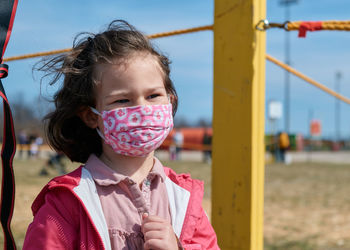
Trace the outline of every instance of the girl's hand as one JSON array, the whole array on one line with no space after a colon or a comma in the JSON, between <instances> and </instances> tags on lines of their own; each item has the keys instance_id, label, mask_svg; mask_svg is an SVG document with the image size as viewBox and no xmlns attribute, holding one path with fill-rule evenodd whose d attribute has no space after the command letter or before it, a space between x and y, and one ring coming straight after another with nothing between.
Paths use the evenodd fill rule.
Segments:
<instances>
[{"instance_id":1,"label":"girl's hand","mask_svg":"<svg viewBox=\"0 0 350 250\"><path fill-rule=\"evenodd\" d=\"M144 247L145 249L160 250L175 250L179 249L176 236L169 222L157 216L149 215L146 212L142 217L142 223L141 228L144 235L145 242Z\"/></svg>"}]
</instances>

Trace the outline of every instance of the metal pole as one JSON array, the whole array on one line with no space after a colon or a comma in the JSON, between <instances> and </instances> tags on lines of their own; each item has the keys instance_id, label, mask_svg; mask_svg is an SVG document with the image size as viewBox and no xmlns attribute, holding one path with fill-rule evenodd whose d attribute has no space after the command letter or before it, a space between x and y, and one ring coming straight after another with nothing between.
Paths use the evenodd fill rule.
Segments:
<instances>
[{"instance_id":1,"label":"metal pole","mask_svg":"<svg viewBox=\"0 0 350 250\"><path fill-rule=\"evenodd\" d=\"M341 113L340 106L340 101L337 97L335 100L335 141L338 142L340 141L341 137L341 133L340 129L341 123L340 125L341 120L340 111ZM337 71L335 75L335 91L338 93L340 93L340 81L342 76L341 72Z\"/></svg>"},{"instance_id":2,"label":"metal pole","mask_svg":"<svg viewBox=\"0 0 350 250\"><path fill-rule=\"evenodd\" d=\"M286 71L285 74L284 95L284 113L285 115L284 120L285 132L289 133L290 131L290 75L288 71ZM286 32L285 37L285 62L288 66L289 65L291 64L290 55L290 36L289 32ZM279 3L283 6L285 6L285 21L289 21L290 19L290 5L298 2L298 0L279 0L281 1Z\"/></svg>"},{"instance_id":3,"label":"metal pole","mask_svg":"<svg viewBox=\"0 0 350 250\"><path fill-rule=\"evenodd\" d=\"M285 71L285 130L289 135L290 127L290 75L288 71ZM290 34L289 32L285 32L285 63L290 66ZM287 4L285 8L285 20L290 20L290 13L289 4Z\"/></svg>"},{"instance_id":4,"label":"metal pole","mask_svg":"<svg viewBox=\"0 0 350 250\"><path fill-rule=\"evenodd\" d=\"M224 0L215 0L214 17L214 65L213 110L213 151L212 174L212 222L217 235L220 248L224 250L263 250L264 179L264 169L265 147L264 143L265 101L265 73L266 47L265 38L266 34L252 28L262 19L266 18L266 0L258 0L230 1Z\"/></svg>"},{"instance_id":5,"label":"metal pole","mask_svg":"<svg viewBox=\"0 0 350 250\"><path fill-rule=\"evenodd\" d=\"M307 158L307 162L312 162L312 156L313 144L313 140L311 132L311 122L313 118L313 109L309 109L308 114L308 134L309 142L308 149L309 153Z\"/></svg>"},{"instance_id":6,"label":"metal pole","mask_svg":"<svg viewBox=\"0 0 350 250\"><path fill-rule=\"evenodd\" d=\"M311 138L312 134L311 136L311 122L313 118L313 109L309 109L308 112L308 125L307 127L308 131L307 129L308 133L308 137Z\"/></svg>"}]
</instances>

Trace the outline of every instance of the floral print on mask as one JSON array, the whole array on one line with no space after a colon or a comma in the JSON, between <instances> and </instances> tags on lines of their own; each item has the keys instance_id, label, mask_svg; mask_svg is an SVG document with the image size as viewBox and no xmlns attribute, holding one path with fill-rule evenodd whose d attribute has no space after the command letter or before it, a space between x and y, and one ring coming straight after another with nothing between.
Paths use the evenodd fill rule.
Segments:
<instances>
[{"instance_id":1,"label":"floral print on mask","mask_svg":"<svg viewBox=\"0 0 350 250\"><path fill-rule=\"evenodd\" d=\"M171 104L165 104L163 105L150 105L130 107L120 108L109 111L103 111L101 115L96 109L92 109L94 112L102 116L104 127L104 131L103 136L99 133L102 136L106 143L110 145L116 153L131 156L136 156L143 157L158 148L166 138L173 127L172 106Z\"/></svg>"}]
</instances>

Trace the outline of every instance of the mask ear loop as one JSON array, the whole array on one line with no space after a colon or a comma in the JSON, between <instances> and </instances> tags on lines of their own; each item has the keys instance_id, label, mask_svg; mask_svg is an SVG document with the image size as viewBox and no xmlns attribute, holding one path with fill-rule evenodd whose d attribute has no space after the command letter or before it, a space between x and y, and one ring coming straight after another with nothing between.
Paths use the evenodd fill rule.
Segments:
<instances>
[{"instance_id":1,"label":"mask ear loop","mask_svg":"<svg viewBox=\"0 0 350 250\"><path fill-rule=\"evenodd\" d=\"M101 113L99 111L92 107L90 107L91 111L96 114L102 117ZM101 132L97 126L96 130L100 137L104 140L106 140L105 137Z\"/></svg>"}]
</instances>

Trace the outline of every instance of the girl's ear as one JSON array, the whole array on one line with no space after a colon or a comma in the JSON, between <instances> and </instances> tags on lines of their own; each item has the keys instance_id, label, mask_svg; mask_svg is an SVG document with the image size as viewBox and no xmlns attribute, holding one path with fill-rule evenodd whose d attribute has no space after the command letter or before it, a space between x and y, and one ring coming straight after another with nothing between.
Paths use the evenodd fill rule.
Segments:
<instances>
[{"instance_id":1,"label":"girl's ear","mask_svg":"<svg viewBox=\"0 0 350 250\"><path fill-rule=\"evenodd\" d=\"M172 94L168 94L168 99L171 104L173 103L174 99L174 95Z\"/></svg>"},{"instance_id":2,"label":"girl's ear","mask_svg":"<svg viewBox=\"0 0 350 250\"><path fill-rule=\"evenodd\" d=\"M89 127L95 129L98 125L98 115L93 112L92 111L89 107L86 107L82 109L83 110L79 112L78 115L83 122Z\"/></svg>"}]
</instances>

